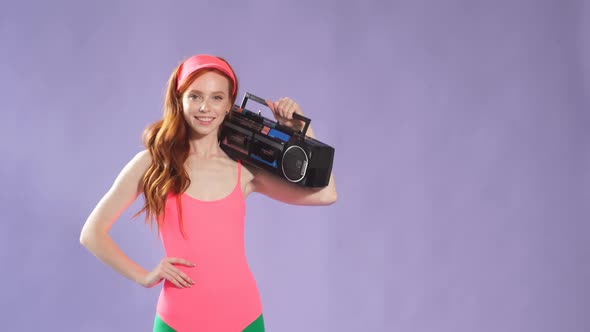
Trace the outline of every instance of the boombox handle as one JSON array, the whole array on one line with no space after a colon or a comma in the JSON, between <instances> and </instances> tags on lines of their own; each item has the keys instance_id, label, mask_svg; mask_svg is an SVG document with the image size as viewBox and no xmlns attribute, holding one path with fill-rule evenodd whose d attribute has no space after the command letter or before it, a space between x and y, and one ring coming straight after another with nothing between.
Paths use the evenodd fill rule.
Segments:
<instances>
[{"instance_id":1,"label":"boombox handle","mask_svg":"<svg viewBox=\"0 0 590 332\"><path fill-rule=\"evenodd\" d=\"M246 104L249 98L257 102L270 108L269 104L271 103L263 99L250 93L245 93L245 94L240 107L241 109L245 109ZM301 134L305 137L307 131L311 120L308 118L299 114L295 113L293 113L293 118L297 120L303 121L305 124L301 132Z\"/></svg>"}]
</instances>

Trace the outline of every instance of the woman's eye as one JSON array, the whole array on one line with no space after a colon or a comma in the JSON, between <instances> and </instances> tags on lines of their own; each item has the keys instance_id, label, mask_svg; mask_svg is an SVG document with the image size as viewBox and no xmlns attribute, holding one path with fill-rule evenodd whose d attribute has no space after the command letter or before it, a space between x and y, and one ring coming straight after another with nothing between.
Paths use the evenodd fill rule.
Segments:
<instances>
[{"instance_id":1,"label":"woman's eye","mask_svg":"<svg viewBox=\"0 0 590 332\"><path fill-rule=\"evenodd\" d=\"M224 99L220 96L213 97L217 100L221 100Z\"/></svg>"}]
</instances>

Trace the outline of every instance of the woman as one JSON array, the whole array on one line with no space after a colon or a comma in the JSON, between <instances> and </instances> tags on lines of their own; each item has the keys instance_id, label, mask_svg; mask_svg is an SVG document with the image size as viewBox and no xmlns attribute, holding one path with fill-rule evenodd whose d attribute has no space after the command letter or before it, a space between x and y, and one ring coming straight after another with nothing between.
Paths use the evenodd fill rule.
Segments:
<instances>
[{"instance_id":1,"label":"woman","mask_svg":"<svg viewBox=\"0 0 590 332\"><path fill-rule=\"evenodd\" d=\"M245 257L244 238L245 199L250 193L257 192L285 203L299 205L327 205L336 201L337 196L333 176L326 188L310 189L291 184L267 172L249 168L229 158L218 145L220 127L235 103L238 85L235 73L229 64L221 58L208 55L194 55L178 66L170 77L166 94L163 118L147 128L144 137L145 150L135 155L119 174L110 189L100 201L87 219L80 236L81 243L99 259L127 278L145 287L152 287L164 280L157 307L153 331L232 331L264 331L261 301L256 284ZM136 216L144 211L151 224L155 219L163 243L166 255L153 270L147 271L127 257L111 239L108 232L114 222L143 192L145 204ZM293 113L302 114L298 105L290 97L269 103L275 119L285 125L296 129L300 124L293 120ZM313 130L309 128L306 135L313 137Z\"/></svg>"}]
</instances>

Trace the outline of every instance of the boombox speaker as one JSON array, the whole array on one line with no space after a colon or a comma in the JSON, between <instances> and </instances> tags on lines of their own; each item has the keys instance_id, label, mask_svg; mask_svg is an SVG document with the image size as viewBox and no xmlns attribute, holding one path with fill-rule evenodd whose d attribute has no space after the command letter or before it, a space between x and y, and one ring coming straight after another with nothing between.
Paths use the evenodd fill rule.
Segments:
<instances>
[{"instance_id":1,"label":"boombox speaker","mask_svg":"<svg viewBox=\"0 0 590 332\"><path fill-rule=\"evenodd\" d=\"M303 130L296 131L279 123L262 116L260 111L256 113L246 109L246 102L250 99L268 107L268 101L246 92L240 107L234 104L230 115L221 128L220 141L220 146L232 159L241 161L252 166L263 169L292 183L311 188L324 187L328 185L332 169L335 148L305 135L311 120L298 114L293 114L294 119L304 122Z\"/></svg>"}]
</instances>

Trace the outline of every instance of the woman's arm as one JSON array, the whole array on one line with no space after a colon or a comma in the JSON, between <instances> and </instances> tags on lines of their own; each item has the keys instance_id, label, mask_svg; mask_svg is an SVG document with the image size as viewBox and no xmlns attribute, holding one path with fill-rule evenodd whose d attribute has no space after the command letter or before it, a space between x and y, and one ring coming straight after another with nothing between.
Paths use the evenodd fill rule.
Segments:
<instances>
[{"instance_id":1,"label":"woman's arm","mask_svg":"<svg viewBox=\"0 0 590 332\"><path fill-rule=\"evenodd\" d=\"M108 234L111 227L119 217L136 199L142 191L141 182L143 175L151 163L151 157L148 151L144 150L136 155L122 170L107 193L102 198L87 219L81 231L79 242L100 260L125 277L137 283L142 284L142 279L148 272L125 255Z\"/></svg>"},{"instance_id":2,"label":"woman's arm","mask_svg":"<svg viewBox=\"0 0 590 332\"><path fill-rule=\"evenodd\" d=\"M271 198L288 204L297 205L330 205L337 201L337 193L333 173L331 174L328 186L321 188L308 188L287 182L286 180L282 179L275 175L263 170L259 170L254 172L249 191L263 194ZM307 136L313 137L313 131L310 126L307 132Z\"/></svg>"},{"instance_id":3,"label":"woman's arm","mask_svg":"<svg viewBox=\"0 0 590 332\"><path fill-rule=\"evenodd\" d=\"M269 197L282 202L295 205L330 205L337 201L337 194L333 172L330 177L329 182L327 186L319 189L302 187L298 185L290 183L276 176L265 171L256 171L250 183L249 191L261 193ZM297 128L299 124L293 118L293 113L297 113L303 115L298 105L291 98L283 98L278 101L273 103L267 101L268 106L271 108L276 119L282 124L293 128ZM310 125L305 135L315 139L315 135Z\"/></svg>"}]
</instances>

